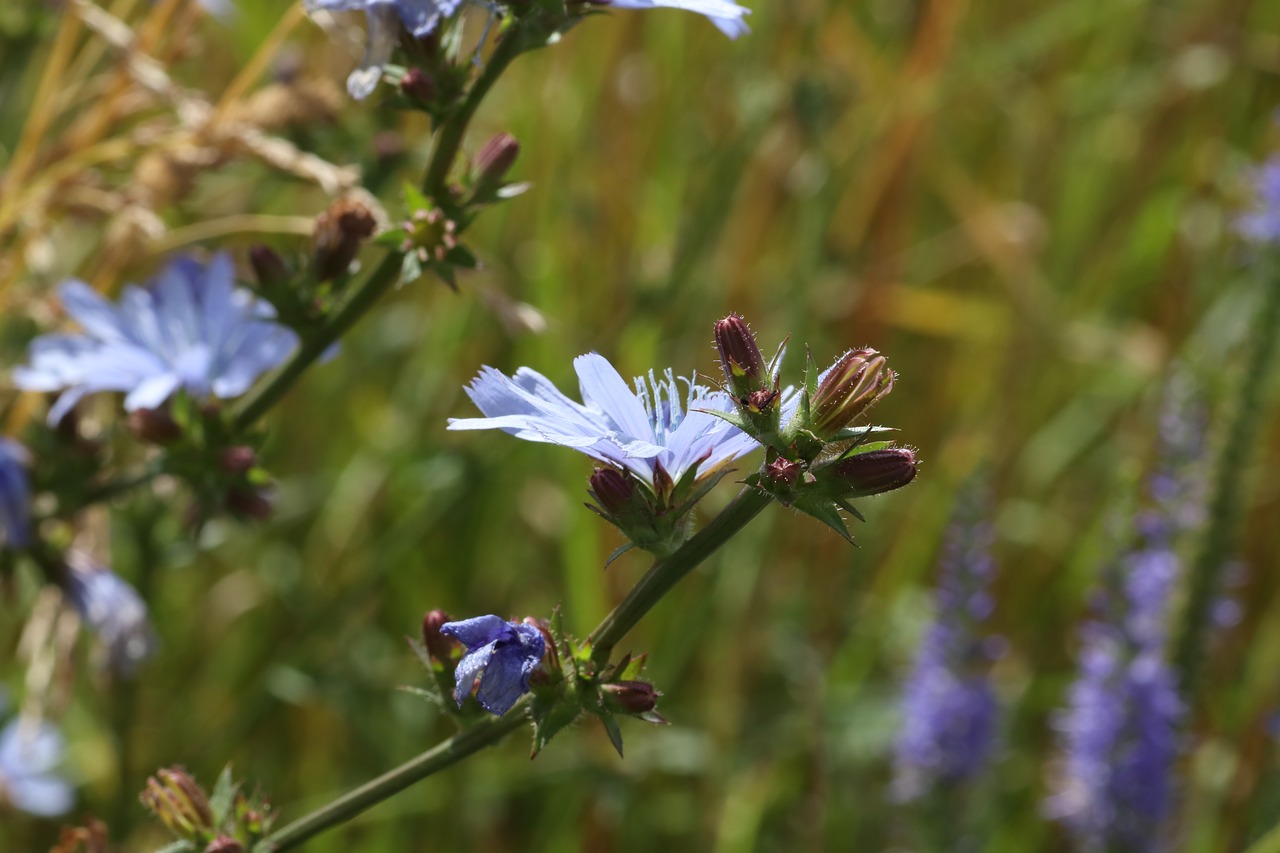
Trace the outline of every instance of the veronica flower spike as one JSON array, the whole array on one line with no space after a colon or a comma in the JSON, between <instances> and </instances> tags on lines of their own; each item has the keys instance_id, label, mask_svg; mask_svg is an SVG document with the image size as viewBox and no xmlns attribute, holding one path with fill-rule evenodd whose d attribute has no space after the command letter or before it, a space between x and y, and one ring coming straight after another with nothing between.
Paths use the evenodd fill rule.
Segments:
<instances>
[{"instance_id":1,"label":"veronica flower spike","mask_svg":"<svg viewBox=\"0 0 1280 853\"><path fill-rule=\"evenodd\" d=\"M383 67L391 58L398 41L400 24L416 38L425 37L438 27L442 19L452 16L462 4L462 0L306 0L306 8L311 11L366 11L368 33L366 51L360 65L348 78L348 91L354 99L361 100L371 94L381 77Z\"/></svg>"},{"instance_id":2,"label":"veronica flower spike","mask_svg":"<svg viewBox=\"0 0 1280 853\"><path fill-rule=\"evenodd\" d=\"M467 649L455 671L455 700L460 707L477 680L481 680L476 698L485 710L499 717L507 712L529 688L530 677L540 663L545 652L545 642L541 632L532 625L505 621L493 614L441 625L438 633L458 639Z\"/></svg>"},{"instance_id":3,"label":"veronica flower spike","mask_svg":"<svg viewBox=\"0 0 1280 853\"><path fill-rule=\"evenodd\" d=\"M661 490L654 477L667 477L676 482L695 466L699 479L759 446L754 439L707 410L731 412L734 405L728 395L676 377L668 369L660 381L654 374L636 379L633 392L609 362L599 354L589 353L574 360L583 401L580 405L563 394L544 376L523 366L511 378L486 365L467 389L468 396L487 417L449 420L450 430L500 429L525 440L550 443L568 447L630 472L656 492ZM688 389L682 395L681 382Z\"/></svg>"},{"instance_id":4,"label":"veronica flower spike","mask_svg":"<svg viewBox=\"0 0 1280 853\"><path fill-rule=\"evenodd\" d=\"M608 5L618 8L643 9L658 8L673 8L695 12L705 16L728 37L736 38L751 31L743 19L751 11L728 0L609 0Z\"/></svg>"},{"instance_id":5,"label":"veronica flower spike","mask_svg":"<svg viewBox=\"0 0 1280 853\"><path fill-rule=\"evenodd\" d=\"M15 385L30 391L63 392L49 412L49 422L54 425L84 396L103 391L125 392L125 409L131 411L156 408L181 389L198 398L232 398L245 393L259 376L283 362L299 342L293 331L272 321L271 307L235 285L231 258L219 253L206 266L188 257L175 260L144 288L128 285L118 303L111 303L82 281L72 280L60 285L59 297L68 314L82 327L78 333L42 335L30 344L30 364L14 370Z\"/></svg>"}]
</instances>

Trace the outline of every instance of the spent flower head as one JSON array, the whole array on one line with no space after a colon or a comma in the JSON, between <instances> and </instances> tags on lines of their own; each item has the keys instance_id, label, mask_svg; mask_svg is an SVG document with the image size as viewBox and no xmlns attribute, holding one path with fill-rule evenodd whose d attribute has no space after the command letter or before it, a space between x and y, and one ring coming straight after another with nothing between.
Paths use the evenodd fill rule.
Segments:
<instances>
[{"instance_id":1,"label":"spent flower head","mask_svg":"<svg viewBox=\"0 0 1280 853\"><path fill-rule=\"evenodd\" d=\"M466 650L455 671L455 700L460 707L479 678L480 684L475 697L485 710L497 716L504 714L530 689L530 677L542 660L547 647L542 632L535 626L523 623L507 622L493 614L445 624L439 628L441 634L454 638L465 646Z\"/></svg>"},{"instance_id":2,"label":"spent flower head","mask_svg":"<svg viewBox=\"0 0 1280 853\"><path fill-rule=\"evenodd\" d=\"M15 808L38 816L52 817L69 812L75 802L71 784L57 770L63 759L64 743L61 734L51 724L41 721L32 724L18 718L8 723L0 733L0 803L7 803Z\"/></svg>"},{"instance_id":3,"label":"spent flower head","mask_svg":"<svg viewBox=\"0 0 1280 853\"><path fill-rule=\"evenodd\" d=\"M180 389L198 398L232 398L243 394L261 374L279 365L297 345L296 333L270 320L271 308L235 286L230 256L219 253L206 265L187 257L171 262L146 288L127 286L118 302L111 303L82 281L70 280L59 287L60 300L70 316L82 327L79 333L41 335L30 346L30 365L15 369L14 384L29 391L63 392L49 412L49 421L56 424L83 396L104 391L124 392L127 411L158 408Z\"/></svg>"},{"instance_id":4,"label":"spent flower head","mask_svg":"<svg viewBox=\"0 0 1280 853\"><path fill-rule=\"evenodd\" d=\"M661 380L651 371L648 378L637 377L633 392L612 365L599 354L591 353L574 359L583 403L577 403L563 394L544 376L523 366L510 378L487 365L465 390L486 418L449 419L450 430L501 429L522 439L565 446L627 471L657 494L665 478L678 484L691 469L702 479L758 446L755 440L707 410L730 412L734 406L728 396L666 371Z\"/></svg>"}]
</instances>

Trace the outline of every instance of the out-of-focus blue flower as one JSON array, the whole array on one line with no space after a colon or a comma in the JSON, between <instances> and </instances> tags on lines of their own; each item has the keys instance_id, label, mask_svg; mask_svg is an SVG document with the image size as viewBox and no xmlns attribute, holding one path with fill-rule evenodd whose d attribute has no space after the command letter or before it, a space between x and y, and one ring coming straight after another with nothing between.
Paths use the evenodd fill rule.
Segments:
<instances>
[{"instance_id":1,"label":"out-of-focus blue flower","mask_svg":"<svg viewBox=\"0 0 1280 853\"><path fill-rule=\"evenodd\" d=\"M4 545L11 548L22 548L28 544L30 536L30 494L27 467L30 463L30 454L24 446L10 439L0 438L0 531L4 538Z\"/></svg>"},{"instance_id":2,"label":"out-of-focus blue flower","mask_svg":"<svg viewBox=\"0 0 1280 853\"><path fill-rule=\"evenodd\" d=\"M509 710L524 693L528 692L530 676L538 666L546 649L542 633L532 625L507 622L493 614L455 622L444 623L439 633L456 638L467 650L455 670L456 689L453 697L461 706L479 677L480 682L476 698L484 709L499 716Z\"/></svg>"},{"instance_id":3,"label":"out-of-focus blue flower","mask_svg":"<svg viewBox=\"0 0 1280 853\"><path fill-rule=\"evenodd\" d=\"M751 31L744 20L745 15L750 14L750 10L728 0L608 0L608 5L618 8L643 9L656 8L675 8L699 13L709 18L714 25L730 38L736 38Z\"/></svg>"},{"instance_id":4,"label":"out-of-focus blue flower","mask_svg":"<svg viewBox=\"0 0 1280 853\"><path fill-rule=\"evenodd\" d=\"M1178 534L1197 523L1202 512L1201 488L1189 469L1202 453L1203 426L1175 388L1161 420L1162 467L1148 482L1153 505L1136 518L1139 545L1119 562L1099 617L1085 626L1079 661L1080 673L1058 723L1065 755L1057 793L1046 803L1049 814L1064 821L1084 850L1156 851L1165 848L1164 824L1173 804L1173 767L1181 748L1179 727L1185 710L1167 656L1170 593L1182 569L1174 545Z\"/></svg>"},{"instance_id":5,"label":"out-of-focus blue flower","mask_svg":"<svg viewBox=\"0 0 1280 853\"><path fill-rule=\"evenodd\" d=\"M131 585L106 568L94 564L83 555L74 552L68 556L65 591L68 600L84 622L100 638L109 668L118 674L129 675L155 651L155 637L146 605Z\"/></svg>"},{"instance_id":6,"label":"out-of-focus blue flower","mask_svg":"<svg viewBox=\"0 0 1280 853\"><path fill-rule=\"evenodd\" d=\"M1280 243L1280 155L1275 155L1253 172L1251 181L1255 197L1251 209L1235 221L1236 230L1243 238L1251 242L1265 244Z\"/></svg>"},{"instance_id":7,"label":"out-of-focus blue flower","mask_svg":"<svg viewBox=\"0 0 1280 853\"><path fill-rule=\"evenodd\" d=\"M559 444L630 471L652 487L659 467L676 482L695 464L701 477L758 447L756 440L706 410L732 411L733 403L726 393L714 392L689 380L677 380L669 369L661 381L651 372L649 378L636 377L634 393L607 360L592 352L574 359L583 405L567 398L543 375L523 366L510 378L487 365L466 390L486 418L450 419L449 430L500 429L526 440ZM681 395L679 381L687 385L687 395Z\"/></svg>"},{"instance_id":8,"label":"out-of-focus blue flower","mask_svg":"<svg viewBox=\"0 0 1280 853\"><path fill-rule=\"evenodd\" d=\"M52 817L69 812L75 802L72 786L55 772L62 761L64 746L60 733L50 724L43 722L28 725L16 718L0 731L0 802L5 802L20 810L42 817Z\"/></svg>"},{"instance_id":9,"label":"out-of-focus blue flower","mask_svg":"<svg viewBox=\"0 0 1280 853\"><path fill-rule=\"evenodd\" d=\"M462 4L462 0L306 0L307 10L344 11L366 11L368 37L366 51L360 65L348 78L348 91L354 99L363 99L372 93L382 75L383 66L390 60L397 42L400 24L416 37L421 38L434 31L442 19L452 16Z\"/></svg>"},{"instance_id":10,"label":"out-of-focus blue flower","mask_svg":"<svg viewBox=\"0 0 1280 853\"><path fill-rule=\"evenodd\" d=\"M922 643L903 695L903 724L897 742L895 792L900 799L912 799L934 789L949 786L974 777L986 763L997 740L998 704L986 672L1000 645L995 638L980 636L978 629L995 606L988 589L996 569L991 552L993 533L989 524L970 520L962 509L950 525L944 550L937 601L937 614Z\"/></svg>"},{"instance_id":11,"label":"out-of-focus blue flower","mask_svg":"<svg viewBox=\"0 0 1280 853\"><path fill-rule=\"evenodd\" d=\"M235 285L231 257L220 253L206 266L186 257L172 262L145 288L127 286L117 304L109 302L82 281L72 280L61 285L58 293L65 310L82 327L79 334L51 334L38 337L30 347L30 366L16 368L13 379L20 388L36 391L64 391L49 413L49 421L56 424L83 396L102 391L124 392L126 410L157 408L180 388L197 397L232 398L244 393L260 375L280 364L298 344L295 332L270 320L271 308Z\"/></svg>"}]
</instances>

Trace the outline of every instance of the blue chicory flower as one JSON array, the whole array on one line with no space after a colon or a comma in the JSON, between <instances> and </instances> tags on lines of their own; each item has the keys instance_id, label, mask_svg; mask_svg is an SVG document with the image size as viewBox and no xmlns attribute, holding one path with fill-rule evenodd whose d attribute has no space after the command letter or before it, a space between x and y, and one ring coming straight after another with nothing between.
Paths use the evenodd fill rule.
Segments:
<instances>
[{"instance_id":1,"label":"blue chicory flower","mask_svg":"<svg viewBox=\"0 0 1280 853\"><path fill-rule=\"evenodd\" d=\"M896 745L894 790L899 799L911 800L937 788L953 785L975 777L986 763L996 742L998 702L986 672L1000 645L994 638L981 636L978 627L988 619L995 604L988 589L996 572L991 552L993 530L990 524L967 517L973 512L962 502L948 530L942 558L936 616L921 644L902 699L903 723Z\"/></svg>"},{"instance_id":2,"label":"blue chicory flower","mask_svg":"<svg viewBox=\"0 0 1280 853\"><path fill-rule=\"evenodd\" d=\"M271 307L235 286L231 258L219 253L206 266L186 257L169 264L147 288L128 286L117 304L109 302L85 283L74 279L60 286L59 295L64 308L83 329L78 334L42 334L30 345L30 365L14 370L14 383L27 391L64 391L49 412L49 423L57 423L83 396L104 391L124 392L126 410L157 408L180 388L197 397L232 398L244 393L260 375L280 364L298 344L295 332L272 321Z\"/></svg>"},{"instance_id":3,"label":"blue chicory flower","mask_svg":"<svg viewBox=\"0 0 1280 853\"><path fill-rule=\"evenodd\" d=\"M69 812L74 803L73 789L69 782L55 772L62 760L64 745L60 733L50 724L41 722L29 725L15 718L0 732L0 802L7 802L17 809L42 817L52 817Z\"/></svg>"},{"instance_id":4,"label":"blue chicory flower","mask_svg":"<svg viewBox=\"0 0 1280 853\"><path fill-rule=\"evenodd\" d=\"M759 446L753 438L706 410L732 412L734 404L726 393L712 391L687 379L678 380L669 369L659 381L651 371L649 378L636 377L634 393L608 361L593 352L574 359L583 401L581 405L561 393L548 378L524 366L511 378L486 365L465 391L486 418L449 419L450 430L499 429L526 440L562 445L632 472L637 478L653 487L655 474L660 466L676 483L695 464L702 477ZM687 385L683 407L679 381Z\"/></svg>"},{"instance_id":5,"label":"blue chicory flower","mask_svg":"<svg viewBox=\"0 0 1280 853\"><path fill-rule=\"evenodd\" d=\"M28 480L27 467L30 463L30 454L23 445L10 439L0 438L0 531L3 535L5 547L22 548L28 544L30 537L30 489Z\"/></svg>"},{"instance_id":6,"label":"blue chicory flower","mask_svg":"<svg viewBox=\"0 0 1280 853\"><path fill-rule=\"evenodd\" d=\"M98 636L105 651L107 665L112 671L124 675L131 675L140 664L153 654L155 647L155 636L145 603L131 585L106 568L95 564L81 553L68 554L65 588L67 599L90 629Z\"/></svg>"},{"instance_id":7,"label":"blue chicory flower","mask_svg":"<svg viewBox=\"0 0 1280 853\"><path fill-rule=\"evenodd\" d=\"M540 631L532 625L505 621L493 614L455 622L448 622L440 627L440 633L458 639L467 649L455 671L455 699L460 707L479 677L480 682L476 698L485 710L499 716L507 712L529 688L530 676L538 666L545 651L545 642Z\"/></svg>"},{"instance_id":8,"label":"blue chicory flower","mask_svg":"<svg viewBox=\"0 0 1280 853\"><path fill-rule=\"evenodd\" d=\"M354 99L361 100L371 94L381 77L383 67L391 58L399 37L400 24L417 38L424 37L436 29L442 19L452 16L462 4L462 0L306 0L307 10L342 11L366 11L368 35L365 55L357 69L351 73L347 81L348 91Z\"/></svg>"},{"instance_id":9,"label":"blue chicory flower","mask_svg":"<svg viewBox=\"0 0 1280 853\"><path fill-rule=\"evenodd\" d=\"M608 0L608 5L618 8L639 9L662 8L672 8L690 11L706 16L714 25L730 38L736 38L751 31L743 19L751 11L729 0Z\"/></svg>"},{"instance_id":10,"label":"blue chicory flower","mask_svg":"<svg viewBox=\"0 0 1280 853\"><path fill-rule=\"evenodd\" d=\"M1254 203L1249 211L1236 219L1235 226L1237 231L1245 240L1260 244L1280 244L1280 155L1275 155L1253 172L1251 181L1255 195Z\"/></svg>"}]
</instances>

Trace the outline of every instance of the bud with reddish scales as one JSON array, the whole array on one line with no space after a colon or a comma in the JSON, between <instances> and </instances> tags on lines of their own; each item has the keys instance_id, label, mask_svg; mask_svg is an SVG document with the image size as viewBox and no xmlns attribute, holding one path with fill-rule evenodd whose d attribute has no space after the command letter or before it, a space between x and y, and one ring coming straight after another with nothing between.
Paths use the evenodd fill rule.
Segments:
<instances>
[{"instance_id":1,"label":"bud with reddish scales","mask_svg":"<svg viewBox=\"0 0 1280 853\"><path fill-rule=\"evenodd\" d=\"M249 262L259 285L268 288L278 287L289 283L293 277L284 261L278 253L266 245L256 244L249 249L248 254Z\"/></svg>"},{"instance_id":2,"label":"bud with reddish scales","mask_svg":"<svg viewBox=\"0 0 1280 853\"><path fill-rule=\"evenodd\" d=\"M797 483L802 470L802 465L780 457L765 465L763 476L770 486L794 487Z\"/></svg>"},{"instance_id":3,"label":"bud with reddish scales","mask_svg":"<svg viewBox=\"0 0 1280 853\"><path fill-rule=\"evenodd\" d=\"M436 609L426 613L423 619L422 630L424 644L431 659L442 664L452 660L454 650L461 647L456 640L441 633L440 629L444 624L453 621L451 616L444 611Z\"/></svg>"},{"instance_id":4,"label":"bud with reddish scales","mask_svg":"<svg viewBox=\"0 0 1280 853\"><path fill-rule=\"evenodd\" d=\"M313 264L315 276L318 281L329 281L345 274L356 256L363 242L372 236L377 226L376 220L371 210L362 202L353 198L341 198L334 201L328 210L318 216L313 237Z\"/></svg>"},{"instance_id":5,"label":"bud with reddish scales","mask_svg":"<svg viewBox=\"0 0 1280 853\"><path fill-rule=\"evenodd\" d=\"M601 685L600 690L606 705L612 711L634 715L643 715L654 711L658 698L662 695L650 683L638 680L626 680Z\"/></svg>"},{"instance_id":6,"label":"bud with reddish scales","mask_svg":"<svg viewBox=\"0 0 1280 853\"><path fill-rule=\"evenodd\" d=\"M847 426L876 402L892 390L894 379L894 373L887 368L885 359L874 349L862 348L849 351L841 356L823 376L812 398L810 430L819 436L828 437Z\"/></svg>"},{"instance_id":7,"label":"bud with reddish scales","mask_svg":"<svg viewBox=\"0 0 1280 853\"><path fill-rule=\"evenodd\" d=\"M865 497L884 493L904 487L913 481L917 472L917 461L914 451L908 448L887 448L850 456L835 462L821 469L823 474L847 488L842 497L849 498Z\"/></svg>"},{"instance_id":8,"label":"bud with reddish scales","mask_svg":"<svg viewBox=\"0 0 1280 853\"><path fill-rule=\"evenodd\" d=\"M520 150L519 142L510 133L501 133L489 140L474 157L474 175L478 190L491 190L496 189L517 160Z\"/></svg>"},{"instance_id":9,"label":"bud with reddish scales","mask_svg":"<svg viewBox=\"0 0 1280 853\"><path fill-rule=\"evenodd\" d=\"M435 100L439 93L439 87L434 77L420 68L410 68L400 79L400 87L403 93L413 99L423 103L429 103Z\"/></svg>"},{"instance_id":10,"label":"bud with reddish scales","mask_svg":"<svg viewBox=\"0 0 1280 853\"><path fill-rule=\"evenodd\" d=\"M161 446L171 445L179 440L184 432L167 408L158 409L140 409L127 413L126 424L129 431L135 438L141 441Z\"/></svg>"},{"instance_id":11,"label":"bud with reddish scales","mask_svg":"<svg viewBox=\"0 0 1280 853\"><path fill-rule=\"evenodd\" d=\"M220 835L208 844L202 853L243 853L244 849L243 845L238 841L230 836Z\"/></svg>"},{"instance_id":12,"label":"bud with reddish scales","mask_svg":"<svg viewBox=\"0 0 1280 853\"><path fill-rule=\"evenodd\" d=\"M589 478L589 493L604 511L611 515L621 516L634 510L636 486L634 481L613 468L596 468Z\"/></svg>"},{"instance_id":13,"label":"bud with reddish scales","mask_svg":"<svg viewBox=\"0 0 1280 853\"><path fill-rule=\"evenodd\" d=\"M218 463L221 470L229 474L242 475L250 471L257 462L256 454L252 447L241 445L222 449L219 454Z\"/></svg>"},{"instance_id":14,"label":"bud with reddish scales","mask_svg":"<svg viewBox=\"0 0 1280 853\"><path fill-rule=\"evenodd\" d=\"M721 367L727 383L737 398L744 398L768 384L770 378L765 375L766 365L750 327L741 315L731 314L715 324L714 331L715 343L719 354Z\"/></svg>"}]
</instances>

